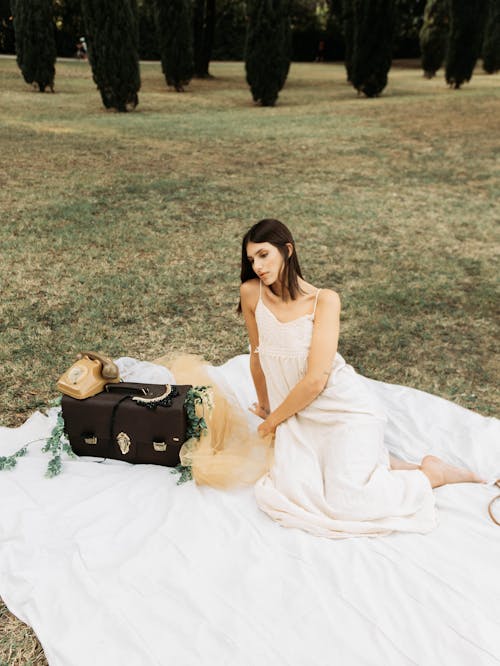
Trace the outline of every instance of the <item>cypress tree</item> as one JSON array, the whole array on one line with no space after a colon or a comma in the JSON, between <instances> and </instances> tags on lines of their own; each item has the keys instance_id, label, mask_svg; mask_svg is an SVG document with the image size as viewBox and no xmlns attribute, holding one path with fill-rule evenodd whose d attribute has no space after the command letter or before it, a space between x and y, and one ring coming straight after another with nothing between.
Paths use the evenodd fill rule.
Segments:
<instances>
[{"instance_id":1,"label":"cypress tree","mask_svg":"<svg viewBox=\"0 0 500 666\"><path fill-rule=\"evenodd\" d=\"M450 8L450 26L447 45L445 78L448 84L456 89L460 88L463 83L471 79L475 65L480 54L486 6L486 0L449 0Z\"/></svg>"},{"instance_id":2,"label":"cypress tree","mask_svg":"<svg viewBox=\"0 0 500 666\"><path fill-rule=\"evenodd\" d=\"M395 25L395 0L353 0L353 46L351 64L351 82L356 89L369 97L378 96L387 84L388 74L391 65Z\"/></svg>"},{"instance_id":3,"label":"cypress tree","mask_svg":"<svg viewBox=\"0 0 500 666\"><path fill-rule=\"evenodd\" d=\"M419 34L420 42L422 65L426 78L432 78L436 72L442 65L445 57L449 22L449 17L448 4L447 0L427 0L424 13L423 23Z\"/></svg>"},{"instance_id":4,"label":"cypress tree","mask_svg":"<svg viewBox=\"0 0 500 666\"><path fill-rule=\"evenodd\" d=\"M138 50L138 28L136 0L82 0L82 7L89 52L89 58L92 69L94 81L99 89L104 106L124 112L138 105L138 92L140 85Z\"/></svg>"},{"instance_id":5,"label":"cypress tree","mask_svg":"<svg viewBox=\"0 0 500 666\"><path fill-rule=\"evenodd\" d=\"M281 53L280 69L281 73L281 78L280 89L284 87L287 79L291 64L293 45L293 40L291 20L291 5L293 0L282 0L282 14L283 18L281 27L283 34L283 39L284 47Z\"/></svg>"},{"instance_id":6,"label":"cypress tree","mask_svg":"<svg viewBox=\"0 0 500 666\"><path fill-rule=\"evenodd\" d=\"M155 17L163 71L167 84L175 88L178 92L183 91L184 86L188 84L193 75L193 58L192 35L190 10L187 0L155 0Z\"/></svg>"},{"instance_id":7,"label":"cypress tree","mask_svg":"<svg viewBox=\"0 0 500 666\"><path fill-rule=\"evenodd\" d=\"M291 34L289 8L289 0L250 0L247 4L247 14L248 18L245 52L246 80L250 87L254 101L259 103L263 106L274 106L278 97L279 92L285 84L290 65L291 41Z\"/></svg>"},{"instance_id":8,"label":"cypress tree","mask_svg":"<svg viewBox=\"0 0 500 666\"><path fill-rule=\"evenodd\" d=\"M215 0L194 0L193 5L193 42L194 64L194 71L197 78L210 78L209 67L214 42L216 19L216 4Z\"/></svg>"},{"instance_id":9,"label":"cypress tree","mask_svg":"<svg viewBox=\"0 0 500 666\"><path fill-rule=\"evenodd\" d=\"M483 68L487 73L492 74L500 70L500 4L499 0L489 0L488 5L488 9L485 27L482 50L483 64Z\"/></svg>"},{"instance_id":10,"label":"cypress tree","mask_svg":"<svg viewBox=\"0 0 500 666\"><path fill-rule=\"evenodd\" d=\"M344 62L347 75L347 81L351 83L352 65L352 56L354 44L354 9L352 0L342 0L341 5L341 11L342 31L344 39L345 49Z\"/></svg>"},{"instance_id":11,"label":"cypress tree","mask_svg":"<svg viewBox=\"0 0 500 666\"><path fill-rule=\"evenodd\" d=\"M51 0L16 0L12 2L17 60L18 65L26 82L30 84L36 84L40 92L44 92L47 87L53 91L55 72L56 49Z\"/></svg>"}]
</instances>

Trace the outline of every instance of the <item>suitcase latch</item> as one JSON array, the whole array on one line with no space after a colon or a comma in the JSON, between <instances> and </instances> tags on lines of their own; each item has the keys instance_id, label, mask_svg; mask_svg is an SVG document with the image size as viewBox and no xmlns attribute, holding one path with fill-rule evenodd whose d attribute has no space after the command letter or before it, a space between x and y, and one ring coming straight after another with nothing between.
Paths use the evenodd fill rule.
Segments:
<instances>
[{"instance_id":1,"label":"suitcase latch","mask_svg":"<svg viewBox=\"0 0 500 666\"><path fill-rule=\"evenodd\" d=\"M84 440L85 444L94 445L96 445L98 441L98 438L95 436L87 436L89 437L84 437Z\"/></svg>"},{"instance_id":2,"label":"suitcase latch","mask_svg":"<svg viewBox=\"0 0 500 666\"><path fill-rule=\"evenodd\" d=\"M116 440L118 444L123 455L126 455L129 451L131 443L130 437L124 432L120 432L117 436Z\"/></svg>"},{"instance_id":3,"label":"suitcase latch","mask_svg":"<svg viewBox=\"0 0 500 666\"><path fill-rule=\"evenodd\" d=\"M154 450L158 452L162 452L166 450L167 446L166 442L158 442L154 441L153 444Z\"/></svg>"}]
</instances>

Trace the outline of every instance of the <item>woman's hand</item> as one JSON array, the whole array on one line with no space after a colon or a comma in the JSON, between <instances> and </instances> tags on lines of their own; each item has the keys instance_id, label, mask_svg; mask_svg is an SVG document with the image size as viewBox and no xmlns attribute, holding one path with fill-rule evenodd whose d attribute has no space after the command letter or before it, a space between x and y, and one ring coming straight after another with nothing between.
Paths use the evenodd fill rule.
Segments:
<instances>
[{"instance_id":1,"label":"woman's hand","mask_svg":"<svg viewBox=\"0 0 500 666\"><path fill-rule=\"evenodd\" d=\"M253 403L249 410L256 415L263 419L263 423L260 424L257 430L258 433L261 438L265 438L269 435L274 435L277 425L271 420L270 415L270 410L267 408L257 404L258 403Z\"/></svg>"},{"instance_id":2,"label":"woman's hand","mask_svg":"<svg viewBox=\"0 0 500 666\"><path fill-rule=\"evenodd\" d=\"M269 408L262 406L257 403L253 403L249 408L249 411L256 415L260 418L265 419L267 418L270 412Z\"/></svg>"},{"instance_id":3,"label":"woman's hand","mask_svg":"<svg viewBox=\"0 0 500 666\"><path fill-rule=\"evenodd\" d=\"M274 435L277 426L268 416L259 426L257 430L258 433L261 438L265 438L269 435Z\"/></svg>"}]
</instances>

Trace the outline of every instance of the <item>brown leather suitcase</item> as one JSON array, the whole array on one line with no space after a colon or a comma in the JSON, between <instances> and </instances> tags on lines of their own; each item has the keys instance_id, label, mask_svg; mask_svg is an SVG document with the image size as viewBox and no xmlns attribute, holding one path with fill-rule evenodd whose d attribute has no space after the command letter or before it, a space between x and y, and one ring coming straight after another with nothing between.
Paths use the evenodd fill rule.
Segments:
<instances>
[{"instance_id":1,"label":"brown leather suitcase","mask_svg":"<svg viewBox=\"0 0 500 666\"><path fill-rule=\"evenodd\" d=\"M68 438L72 449L76 455L109 458L139 464L155 464L173 467L179 463L179 451L187 436L188 422L184 403L190 385L165 385L121 382L106 385L103 392L85 399L76 399L66 395L62 397L62 413Z\"/></svg>"}]
</instances>

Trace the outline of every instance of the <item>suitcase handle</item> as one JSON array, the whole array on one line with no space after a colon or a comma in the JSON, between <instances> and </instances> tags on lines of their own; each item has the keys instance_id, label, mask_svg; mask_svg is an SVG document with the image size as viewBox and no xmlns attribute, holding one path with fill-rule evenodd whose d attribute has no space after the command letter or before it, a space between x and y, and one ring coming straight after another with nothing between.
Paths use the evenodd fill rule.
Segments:
<instances>
[{"instance_id":1,"label":"suitcase handle","mask_svg":"<svg viewBox=\"0 0 500 666\"><path fill-rule=\"evenodd\" d=\"M105 388L106 392L125 391L128 393L133 393L143 395L148 395L148 389L144 387L137 386L137 384L125 382L116 383L106 384Z\"/></svg>"}]
</instances>

